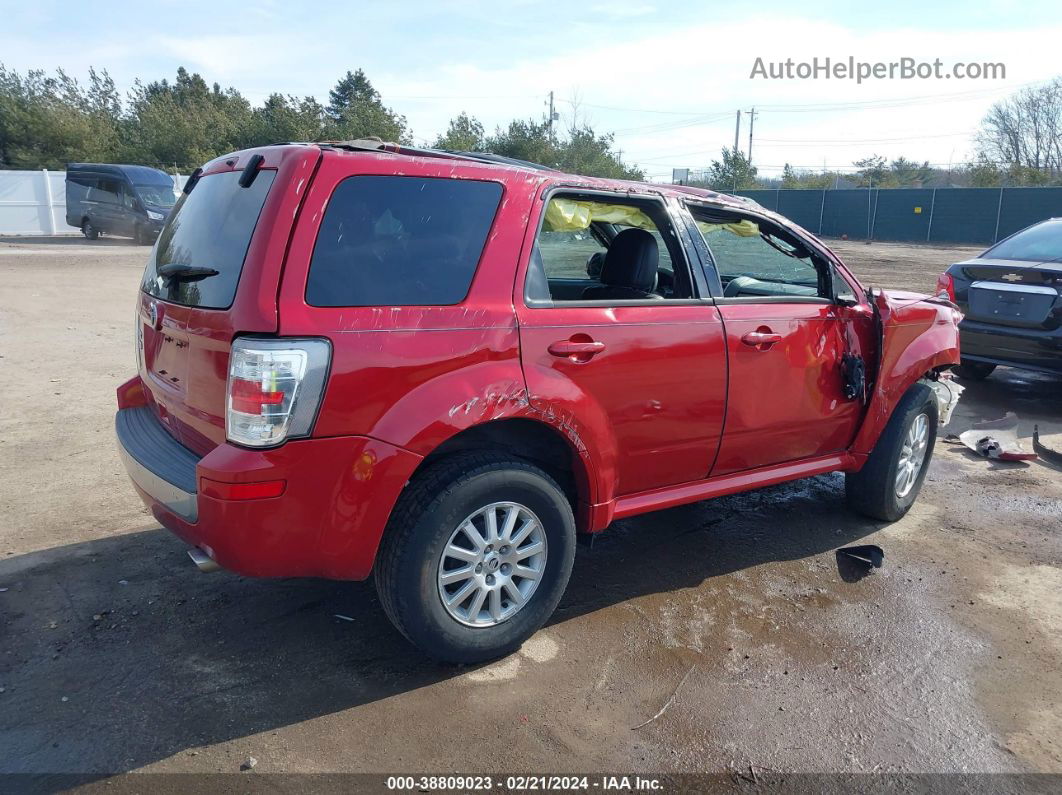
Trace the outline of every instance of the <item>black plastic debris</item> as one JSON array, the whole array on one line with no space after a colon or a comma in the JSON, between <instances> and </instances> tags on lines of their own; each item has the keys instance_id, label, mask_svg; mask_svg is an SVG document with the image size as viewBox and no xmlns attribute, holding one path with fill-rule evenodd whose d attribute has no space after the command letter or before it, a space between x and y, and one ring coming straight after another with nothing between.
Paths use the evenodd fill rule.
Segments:
<instances>
[{"instance_id":1,"label":"black plastic debris","mask_svg":"<svg viewBox=\"0 0 1062 795\"><path fill-rule=\"evenodd\" d=\"M1046 446L1040 441L1038 425L1034 425L1034 430L1032 440L1033 449L1040 457L1040 458L1057 466L1062 467L1062 453Z\"/></svg>"},{"instance_id":2,"label":"black plastic debris","mask_svg":"<svg viewBox=\"0 0 1062 795\"><path fill-rule=\"evenodd\" d=\"M859 398L861 402L866 402L865 369L865 363L861 356L844 353L841 360L843 387L845 399L852 400Z\"/></svg>"},{"instance_id":3,"label":"black plastic debris","mask_svg":"<svg viewBox=\"0 0 1062 795\"><path fill-rule=\"evenodd\" d=\"M837 550L837 555L862 563L868 567L881 568L884 557L884 552L879 546L873 545L859 545L850 547L842 548Z\"/></svg>"}]
</instances>

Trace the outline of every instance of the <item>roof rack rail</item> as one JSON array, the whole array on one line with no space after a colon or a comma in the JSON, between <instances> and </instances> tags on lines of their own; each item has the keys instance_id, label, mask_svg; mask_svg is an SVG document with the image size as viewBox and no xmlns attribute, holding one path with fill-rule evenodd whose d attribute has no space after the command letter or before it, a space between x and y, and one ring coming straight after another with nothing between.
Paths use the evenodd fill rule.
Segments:
<instances>
[{"instance_id":1,"label":"roof rack rail","mask_svg":"<svg viewBox=\"0 0 1062 795\"><path fill-rule=\"evenodd\" d=\"M333 140L315 142L321 146L356 151L384 152L409 156L444 158L453 158L459 154L441 150L408 146L394 142L387 142L375 137L339 141Z\"/></svg>"},{"instance_id":2,"label":"roof rack rail","mask_svg":"<svg viewBox=\"0 0 1062 795\"><path fill-rule=\"evenodd\" d=\"M450 154L466 157L471 159L502 164L519 166L536 170L547 171L556 171L557 169L533 162L487 152L456 151L440 150L441 151L446 151Z\"/></svg>"},{"instance_id":3,"label":"roof rack rail","mask_svg":"<svg viewBox=\"0 0 1062 795\"><path fill-rule=\"evenodd\" d=\"M387 142L375 136L362 139L318 141L317 145L353 151L385 152L410 156L473 160L476 161L521 167L541 171L555 171L555 169L541 164L487 152L462 151L415 147L392 142Z\"/></svg>"}]
</instances>

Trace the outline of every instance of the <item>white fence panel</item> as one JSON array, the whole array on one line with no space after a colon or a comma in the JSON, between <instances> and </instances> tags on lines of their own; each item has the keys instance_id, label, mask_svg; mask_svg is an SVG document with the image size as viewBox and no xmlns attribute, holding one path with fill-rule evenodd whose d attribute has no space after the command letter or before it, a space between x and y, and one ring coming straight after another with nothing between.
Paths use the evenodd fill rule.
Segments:
<instances>
[{"instance_id":1,"label":"white fence panel","mask_svg":"<svg viewBox=\"0 0 1062 795\"><path fill-rule=\"evenodd\" d=\"M78 229L67 224L65 214L65 171L0 170L0 235L72 235L80 233ZM183 187L186 177L178 174L174 179L176 189Z\"/></svg>"}]
</instances>

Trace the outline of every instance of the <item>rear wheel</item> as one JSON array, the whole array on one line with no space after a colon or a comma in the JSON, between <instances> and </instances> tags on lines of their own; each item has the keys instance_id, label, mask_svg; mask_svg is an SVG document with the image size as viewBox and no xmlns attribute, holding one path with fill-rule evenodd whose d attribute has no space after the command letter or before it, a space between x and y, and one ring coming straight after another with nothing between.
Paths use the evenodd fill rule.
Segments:
<instances>
[{"instance_id":1,"label":"rear wheel","mask_svg":"<svg viewBox=\"0 0 1062 795\"><path fill-rule=\"evenodd\" d=\"M514 651L550 618L566 586L574 560L575 524L570 503L556 482L546 472L521 459L497 453L464 453L439 461L409 483L392 515L375 567L376 587L385 612L400 631L426 654L446 662L473 663L495 658Z\"/></svg>"},{"instance_id":2,"label":"rear wheel","mask_svg":"<svg viewBox=\"0 0 1062 795\"><path fill-rule=\"evenodd\" d=\"M98 239L100 234L99 230L94 227L89 219L83 219L81 230L85 238L90 240L94 240Z\"/></svg>"},{"instance_id":3,"label":"rear wheel","mask_svg":"<svg viewBox=\"0 0 1062 795\"><path fill-rule=\"evenodd\" d=\"M900 401L864 466L859 472L847 473L845 478L846 494L849 505L859 512L876 519L887 521L896 521L905 515L919 494L934 448L938 418L938 406L932 389L922 382L912 387Z\"/></svg>"},{"instance_id":4,"label":"rear wheel","mask_svg":"<svg viewBox=\"0 0 1062 795\"><path fill-rule=\"evenodd\" d=\"M996 365L992 364L962 359L960 365L954 368L954 371L960 378L968 380L984 380L996 369Z\"/></svg>"}]
</instances>

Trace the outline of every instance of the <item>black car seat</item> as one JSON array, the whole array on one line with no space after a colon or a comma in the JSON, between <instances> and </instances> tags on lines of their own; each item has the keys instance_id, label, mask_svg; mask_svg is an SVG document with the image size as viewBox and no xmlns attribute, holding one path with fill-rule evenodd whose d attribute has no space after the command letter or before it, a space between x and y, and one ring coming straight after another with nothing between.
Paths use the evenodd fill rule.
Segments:
<instances>
[{"instance_id":1,"label":"black car seat","mask_svg":"<svg viewBox=\"0 0 1062 795\"><path fill-rule=\"evenodd\" d=\"M628 228L618 234L612 241L605 256L600 278L602 285L585 288L582 296L584 300L605 300L662 299L661 295L653 294L657 284L658 250L656 239L648 231L637 228Z\"/></svg>"}]
</instances>

